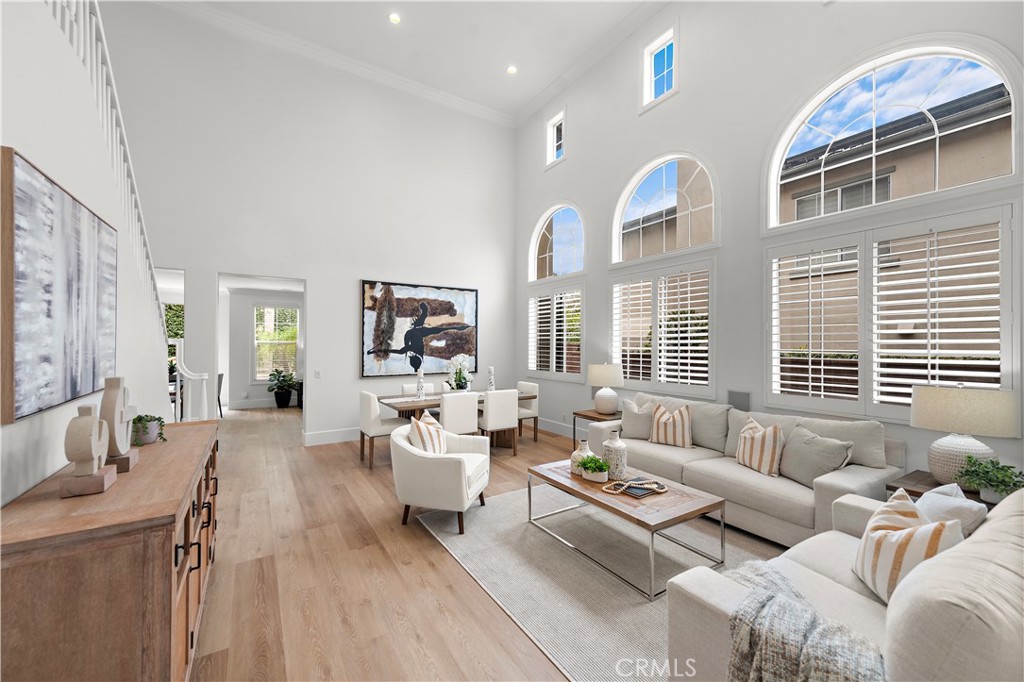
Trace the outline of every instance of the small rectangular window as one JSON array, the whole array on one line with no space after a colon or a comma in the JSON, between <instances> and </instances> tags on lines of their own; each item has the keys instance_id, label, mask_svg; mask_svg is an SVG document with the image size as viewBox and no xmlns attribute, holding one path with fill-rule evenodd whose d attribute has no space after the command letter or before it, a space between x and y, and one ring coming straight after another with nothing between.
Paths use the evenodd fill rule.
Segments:
<instances>
[{"instance_id":1,"label":"small rectangular window","mask_svg":"<svg viewBox=\"0 0 1024 682\"><path fill-rule=\"evenodd\" d=\"M297 348L299 317L299 310L295 308L280 308L265 306L255 306L254 331L255 359L254 376L257 381L267 381L272 369L280 369L286 372L295 372L297 368Z\"/></svg>"},{"instance_id":2,"label":"small rectangular window","mask_svg":"<svg viewBox=\"0 0 1024 682\"><path fill-rule=\"evenodd\" d=\"M824 214L832 214L837 212L888 201L890 197L890 176L886 175L875 179L875 199L872 203L871 190L871 181L868 179L829 189L824 192ZM816 193L796 198L796 219L800 220L817 216L822 214L821 205L821 193Z\"/></svg>"},{"instance_id":3,"label":"small rectangular window","mask_svg":"<svg viewBox=\"0 0 1024 682\"><path fill-rule=\"evenodd\" d=\"M563 158L565 153L564 142L564 126L565 118L564 111L560 112L547 123L546 140L546 163L550 164Z\"/></svg>"},{"instance_id":4,"label":"small rectangular window","mask_svg":"<svg viewBox=\"0 0 1024 682\"><path fill-rule=\"evenodd\" d=\"M644 52L643 76L644 80L642 104L645 106L657 100L673 90L675 85L675 56L673 31L671 30L661 36L647 47Z\"/></svg>"}]
</instances>

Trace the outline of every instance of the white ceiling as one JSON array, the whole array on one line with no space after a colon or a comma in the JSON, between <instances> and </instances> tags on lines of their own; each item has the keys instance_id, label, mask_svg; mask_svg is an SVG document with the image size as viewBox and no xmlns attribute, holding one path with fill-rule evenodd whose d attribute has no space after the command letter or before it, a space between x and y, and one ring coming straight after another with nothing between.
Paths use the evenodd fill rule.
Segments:
<instances>
[{"instance_id":1,"label":"white ceiling","mask_svg":"<svg viewBox=\"0 0 1024 682\"><path fill-rule=\"evenodd\" d=\"M511 126L521 121L664 6L663 2L356 2L281 0L270 2L175 2L166 6L249 38L332 65ZM392 10L401 14L401 24L393 25L386 18ZM519 73L511 77L504 72L508 64L516 64Z\"/></svg>"}]
</instances>

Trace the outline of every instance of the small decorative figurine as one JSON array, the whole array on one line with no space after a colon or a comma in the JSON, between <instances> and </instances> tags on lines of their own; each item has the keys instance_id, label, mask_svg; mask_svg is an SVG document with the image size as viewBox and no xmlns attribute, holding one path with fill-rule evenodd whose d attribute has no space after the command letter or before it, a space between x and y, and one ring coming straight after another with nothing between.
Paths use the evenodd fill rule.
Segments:
<instances>
[{"instance_id":1,"label":"small decorative figurine","mask_svg":"<svg viewBox=\"0 0 1024 682\"><path fill-rule=\"evenodd\" d=\"M104 391L100 409L100 416L109 429L109 441L107 451L108 463L116 464L118 473L129 472L138 461L138 448L131 448L132 419L137 415L137 407L127 405L129 393L123 377L109 377L105 379Z\"/></svg>"},{"instance_id":2,"label":"small decorative figurine","mask_svg":"<svg viewBox=\"0 0 1024 682\"><path fill-rule=\"evenodd\" d=\"M421 399L422 400L425 396L425 390L423 370L422 367L417 370L416 395L417 399Z\"/></svg>"},{"instance_id":3,"label":"small decorative figurine","mask_svg":"<svg viewBox=\"0 0 1024 682\"><path fill-rule=\"evenodd\" d=\"M100 419L95 405L79 406L78 415L69 422L65 437L65 454L68 461L75 464L75 469L61 480L61 497L67 497L105 492L116 480L116 466L110 465L104 466L108 450L109 436L107 424Z\"/></svg>"}]
</instances>

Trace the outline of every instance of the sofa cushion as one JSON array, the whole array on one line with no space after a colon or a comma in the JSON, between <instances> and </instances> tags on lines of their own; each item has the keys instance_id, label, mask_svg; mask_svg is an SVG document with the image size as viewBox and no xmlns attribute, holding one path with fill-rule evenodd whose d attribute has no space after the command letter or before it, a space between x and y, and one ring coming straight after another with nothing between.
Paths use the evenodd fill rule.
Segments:
<instances>
[{"instance_id":1,"label":"sofa cushion","mask_svg":"<svg viewBox=\"0 0 1024 682\"><path fill-rule=\"evenodd\" d=\"M690 418L688 407L684 405L677 409L670 411L658 403L654 408L651 431L648 437L651 442L687 448L693 447Z\"/></svg>"},{"instance_id":2,"label":"sofa cushion","mask_svg":"<svg viewBox=\"0 0 1024 682\"><path fill-rule=\"evenodd\" d=\"M932 523L918 509L907 493L901 487L870 517L853 566L854 572L887 603L898 585L913 569L963 540L959 519Z\"/></svg>"},{"instance_id":3,"label":"sofa cushion","mask_svg":"<svg viewBox=\"0 0 1024 682\"><path fill-rule=\"evenodd\" d=\"M815 609L824 618L842 623L882 647L886 637L886 607L876 601L841 586L829 578L801 564L781 556L769 561L769 564L787 578ZM889 676L889 679L906 679Z\"/></svg>"},{"instance_id":4,"label":"sofa cushion","mask_svg":"<svg viewBox=\"0 0 1024 682\"><path fill-rule=\"evenodd\" d=\"M682 482L682 469L694 462L714 458L722 458L722 452L699 447L682 448L635 439L624 439L627 446L627 466L677 482Z\"/></svg>"},{"instance_id":5,"label":"sofa cushion","mask_svg":"<svg viewBox=\"0 0 1024 682\"><path fill-rule=\"evenodd\" d=\"M620 437L624 439L629 438L646 439L650 437L655 402L648 403L641 407L631 400L625 399L623 402Z\"/></svg>"},{"instance_id":6,"label":"sofa cushion","mask_svg":"<svg viewBox=\"0 0 1024 682\"><path fill-rule=\"evenodd\" d=\"M683 469L683 483L687 485L741 504L747 507L806 528L814 528L814 491L787 478L767 476L741 465L733 458L721 457L688 463ZM729 518L727 503L725 510L726 522Z\"/></svg>"},{"instance_id":7,"label":"sofa cushion","mask_svg":"<svg viewBox=\"0 0 1024 682\"><path fill-rule=\"evenodd\" d=\"M848 463L853 445L852 441L844 441L818 436L801 425L797 425L792 431L783 448L780 470L781 475L796 481L811 488L815 478L843 467Z\"/></svg>"},{"instance_id":8,"label":"sofa cushion","mask_svg":"<svg viewBox=\"0 0 1024 682\"><path fill-rule=\"evenodd\" d=\"M732 409L728 413L728 435L724 453L734 458L739 438L739 430L743 428L748 418L753 418L759 423L766 426L777 424L782 425L784 437L788 440L794 428L799 424L817 435L842 441L852 441L854 445L849 463L878 468L886 468L884 427L878 421L846 421L754 412L748 412Z\"/></svg>"},{"instance_id":9,"label":"sofa cushion","mask_svg":"<svg viewBox=\"0 0 1024 682\"><path fill-rule=\"evenodd\" d=\"M898 585L889 602L886 641L883 650L889 679L1006 680L1024 680L1024 654L1020 645L1024 637L1024 491L1018 491L999 504L968 539L919 566Z\"/></svg>"},{"instance_id":10,"label":"sofa cushion","mask_svg":"<svg viewBox=\"0 0 1024 682\"><path fill-rule=\"evenodd\" d=\"M986 505L966 498L963 492L955 482L932 489L926 492L916 501L916 505L927 518L932 521L945 521L957 519L961 522L961 528L965 537L970 535L984 520L988 512Z\"/></svg>"},{"instance_id":11,"label":"sofa cushion","mask_svg":"<svg viewBox=\"0 0 1024 682\"><path fill-rule=\"evenodd\" d=\"M729 427L728 415L732 406L727 405L662 396L639 392L635 396L635 403L641 407L649 403L654 402L661 404L670 411L685 405L689 406L691 421L691 432L694 445L722 452L725 448Z\"/></svg>"},{"instance_id":12,"label":"sofa cushion","mask_svg":"<svg viewBox=\"0 0 1024 682\"><path fill-rule=\"evenodd\" d=\"M860 544L860 538L839 531L831 530L813 536L790 548L782 556L798 563L871 600L884 605L881 599L861 581L851 568Z\"/></svg>"},{"instance_id":13,"label":"sofa cushion","mask_svg":"<svg viewBox=\"0 0 1024 682\"><path fill-rule=\"evenodd\" d=\"M779 476L779 465L785 441L782 435L781 426L764 427L752 419L748 419L747 423L741 431L736 457L738 463L766 475L775 477Z\"/></svg>"}]
</instances>

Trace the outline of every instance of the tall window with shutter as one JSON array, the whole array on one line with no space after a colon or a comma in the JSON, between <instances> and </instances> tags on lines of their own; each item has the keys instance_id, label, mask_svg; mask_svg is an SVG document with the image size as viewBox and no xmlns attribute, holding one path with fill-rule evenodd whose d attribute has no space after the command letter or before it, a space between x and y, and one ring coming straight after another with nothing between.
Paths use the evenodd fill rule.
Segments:
<instances>
[{"instance_id":1,"label":"tall window with shutter","mask_svg":"<svg viewBox=\"0 0 1024 682\"><path fill-rule=\"evenodd\" d=\"M614 284L612 306L613 362L622 363L624 380L650 380L652 376L652 322L653 316L652 279L642 279L635 281Z\"/></svg>"},{"instance_id":2,"label":"tall window with shutter","mask_svg":"<svg viewBox=\"0 0 1024 682\"><path fill-rule=\"evenodd\" d=\"M1001 375L1000 284L1000 231L998 223L879 241L874 244L873 287L873 402L909 405L913 384L999 388Z\"/></svg>"},{"instance_id":3,"label":"tall window with shutter","mask_svg":"<svg viewBox=\"0 0 1024 682\"><path fill-rule=\"evenodd\" d=\"M579 290L532 297L529 300L528 323L528 369L532 371L568 375L579 375L581 371L582 309L582 296Z\"/></svg>"}]
</instances>

